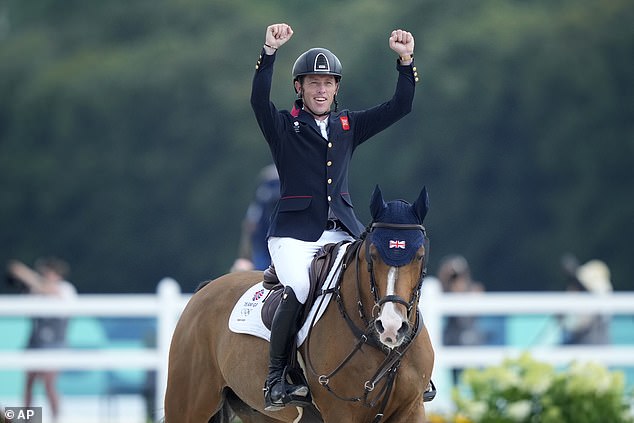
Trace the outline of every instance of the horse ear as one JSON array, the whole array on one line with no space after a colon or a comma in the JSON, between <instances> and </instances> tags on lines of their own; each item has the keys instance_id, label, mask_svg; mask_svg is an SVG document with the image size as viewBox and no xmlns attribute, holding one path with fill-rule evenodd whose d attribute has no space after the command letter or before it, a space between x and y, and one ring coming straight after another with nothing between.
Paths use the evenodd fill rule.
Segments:
<instances>
[{"instance_id":1,"label":"horse ear","mask_svg":"<svg viewBox=\"0 0 634 423\"><path fill-rule=\"evenodd\" d=\"M377 183L372 195L370 207L371 215L373 220L376 221L379 217L381 211L385 209L387 205L386 204L383 199L382 193Z\"/></svg>"},{"instance_id":2,"label":"horse ear","mask_svg":"<svg viewBox=\"0 0 634 423\"><path fill-rule=\"evenodd\" d=\"M421 223L423 222L429 208L429 199L426 187L423 188L418 198L412 206L416 214L419 218Z\"/></svg>"}]
</instances>

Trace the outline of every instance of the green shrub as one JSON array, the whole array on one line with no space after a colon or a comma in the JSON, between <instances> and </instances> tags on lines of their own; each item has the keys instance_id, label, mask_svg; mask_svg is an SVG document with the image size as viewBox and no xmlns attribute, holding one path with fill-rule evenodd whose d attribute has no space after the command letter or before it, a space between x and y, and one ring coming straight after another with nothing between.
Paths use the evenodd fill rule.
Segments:
<instances>
[{"instance_id":1,"label":"green shrub","mask_svg":"<svg viewBox=\"0 0 634 423\"><path fill-rule=\"evenodd\" d=\"M465 370L462 376L464 388L454 388L453 396L457 409L457 415L463 416L476 423L595 423L599 422L622 423L634 423L629 404L630 399L625 393L623 373L608 371L604 366L594 363L586 363L574 362L564 370L557 371L553 366L535 360L527 353L516 359L507 359L499 366L489 367L481 370L475 369Z\"/></svg>"}]
</instances>

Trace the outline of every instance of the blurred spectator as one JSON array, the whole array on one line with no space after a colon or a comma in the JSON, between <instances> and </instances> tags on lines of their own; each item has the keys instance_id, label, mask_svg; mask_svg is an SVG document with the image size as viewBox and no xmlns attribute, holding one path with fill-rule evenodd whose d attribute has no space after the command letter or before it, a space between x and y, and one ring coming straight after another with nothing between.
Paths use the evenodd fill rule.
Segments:
<instances>
[{"instance_id":1,"label":"blurred spectator","mask_svg":"<svg viewBox=\"0 0 634 423\"><path fill-rule=\"evenodd\" d=\"M562 259L562 267L565 273L567 281L566 290L570 292L587 292L597 295L602 295L612 292L609 267L601 260L591 260L580 266L576 258L570 254L565 254ZM559 317L562 330L562 343L567 345L582 344L609 344L609 326L610 316L596 315L573 315Z\"/></svg>"},{"instance_id":2,"label":"blurred spectator","mask_svg":"<svg viewBox=\"0 0 634 423\"><path fill-rule=\"evenodd\" d=\"M482 283L473 281L467 260L462 255L451 255L442 259L437 274L437 276L441 283L444 292L451 293L466 293L470 292L475 293L484 291L484 286ZM443 331L443 344L453 346L466 346L481 345L486 343L486 333L478 326L476 317L470 316L449 316L446 321ZM462 369L453 369L453 382L457 385Z\"/></svg>"},{"instance_id":3,"label":"blurred spectator","mask_svg":"<svg viewBox=\"0 0 634 423\"><path fill-rule=\"evenodd\" d=\"M242 229L238 256L230 271L253 270L265 270L271 263L267 242L267 233L271 214L280 196L280 182L276 166L272 164L263 168L260 173L254 199L250 204L242 223Z\"/></svg>"},{"instance_id":4,"label":"blurred spectator","mask_svg":"<svg viewBox=\"0 0 634 423\"><path fill-rule=\"evenodd\" d=\"M463 256L457 255L452 255L444 258L441 262L437 275L438 278L441 282L444 292L454 293L477 292L483 292L484 288L483 284L472 280L470 269L467 261ZM444 329L443 340L445 345L478 345L484 343L485 339L484 333L477 328L474 317L466 316L454 316L449 318Z\"/></svg>"},{"instance_id":5,"label":"blurred spectator","mask_svg":"<svg viewBox=\"0 0 634 423\"><path fill-rule=\"evenodd\" d=\"M156 396L156 370L148 370L145 375L145 378L141 394L144 398L146 414L146 422L150 423L158 421L157 419ZM147 332L143 339L143 343L146 348L157 348L156 331L152 330Z\"/></svg>"},{"instance_id":6,"label":"blurred spectator","mask_svg":"<svg viewBox=\"0 0 634 423\"><path fill-rule=\"evenodd\" d=\"M24 284L32 295L45 296L55 300L73 298L77 295L74 286L66 280L70 269L67 263L55 257L39 258L35 264L35 270L19 261L10 261L7 268L8 276ZM66 346L66 331L68 322L68 318L52 317L37 317L32 319L32 326L27 348L62 348ZM59 397L56 385L57 371L28 371L26 377L25 396L24 400L26 408L31 406L34 385L37 379L41 379L44 384L54 422L59 414Z\"/></svg>"}]
</instances>

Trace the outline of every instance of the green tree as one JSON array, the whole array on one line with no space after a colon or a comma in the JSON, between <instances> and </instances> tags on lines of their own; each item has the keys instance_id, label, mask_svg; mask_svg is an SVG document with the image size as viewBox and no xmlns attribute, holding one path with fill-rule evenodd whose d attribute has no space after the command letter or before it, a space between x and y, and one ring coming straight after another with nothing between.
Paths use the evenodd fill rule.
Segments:
<instances>
[{"instance_id":1,"label":"green tree","mask_svg":"<svg viewBox=\"0 0 634 423\"><path fill-rule=\"evenodd\" d=\"M339 103L350 109L369 107L389 97L393 90L395 58L387 44L388 32L400 26L416 35L416 63L421 76L413 113L357 151L352 167L352 194L361 220L369 221L367 206L374 184L380 184L388 198L414 199L424 183L429 189L432 206L426 222L432 242L431 272L444 254L463 253L472 265L474 275L493 290L563 288L558 259L563 252L572 251L582 259L601 258L611 267L616 288L633 289L629 241L634 235L634 198L629 194L634 183L633 77L633 6L627 0L449 2L432 0L395 5L378 0L333 1L290 7L286 1L254 2L175 0L29 2L0 0L0 216L2 223L0 261L15 257L28 261L42 254L59 254L73 264L73 277L82 292L152 291L162 276L173 276L190 292L200 281L226 272L237 250L240 221L254 189L256 174L271 159L249 107L251 77L266 25L283 20L295 27L294 40L278 53L272 98L280 108L289 108L294 98L289 72L296 55L317 44L331 48L345 64Z\"/></svg>"}]
</instances>

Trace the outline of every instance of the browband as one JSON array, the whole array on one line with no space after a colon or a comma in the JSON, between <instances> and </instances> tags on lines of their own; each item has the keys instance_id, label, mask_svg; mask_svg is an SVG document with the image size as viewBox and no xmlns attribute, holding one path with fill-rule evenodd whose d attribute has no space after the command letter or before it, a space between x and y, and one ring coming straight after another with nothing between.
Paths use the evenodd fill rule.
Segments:
<instances>
[{"instance_id":1,"label":"browband","mask_svg":"<svg viewBox=\"0 0 634 423\"><path fill-rule=\"evenodd\" d=\"M424 226L419 224L403 224L387 223L377 222L371 224L371 229L378 228L382 228L402 230L420 230L425 231Z\"/></svg>"}]
</instances>

